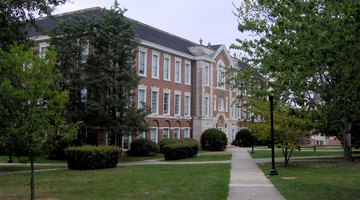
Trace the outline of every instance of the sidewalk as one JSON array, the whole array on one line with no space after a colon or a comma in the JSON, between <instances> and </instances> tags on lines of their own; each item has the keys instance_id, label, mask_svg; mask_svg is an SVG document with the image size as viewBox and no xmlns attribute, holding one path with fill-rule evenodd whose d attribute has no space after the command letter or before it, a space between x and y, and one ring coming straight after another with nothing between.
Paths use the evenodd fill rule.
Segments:
<instances>
[{"instance_id":1,"label":"sidewalk","mask_svg":"<svg viewBox=\"0 0 360 200\"><path fill-rule=\"evenodd\" d=\"M271 182L258 167L247 151L246 149L240 148L229 148L228 150L232 152L231 168L231 172L229 188L228 200L286 200L274 186Z\"/></svg>"}]
</instances>

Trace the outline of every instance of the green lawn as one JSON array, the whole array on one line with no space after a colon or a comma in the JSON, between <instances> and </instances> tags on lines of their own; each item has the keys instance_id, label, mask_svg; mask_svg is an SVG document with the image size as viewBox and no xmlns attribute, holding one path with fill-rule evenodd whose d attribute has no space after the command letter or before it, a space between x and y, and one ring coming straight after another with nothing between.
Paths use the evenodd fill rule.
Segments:
<instances>
[{"instance_id":1,"label":"green lawn","mask_svg":"<svg viewBox=\"0 0 360 200\"><path fill-rule=\"evenodd\" d=\"M232 155L230 154L209 154L205 153L203 154L198 154L197 157L191 158L182 159L174 161L165 161L168 162L195 162L212 161L222 161L231 160Z\"/></svg>"},{"instance_id":2,"label":"green lawn","mask_svg":"<svg viewBox=\"0 0 360 200\"><path fill-rule=\"evenodd\" d=\"M127 200L151 199L226 199L228 192L228 188L230 172L230 164L214 164L210 165L163 165L133 166L121 167L110 169L80 171L70 170L65 170L36 173L36 186L37 198L72 199L129 199ZM29 174L0 174L0 199L27 199L29 196Z\"/></svg>"},{"instance_id":3,"label":"green lawn","mask_svg":"<svg viewBox=\"0 0 360 200\"><path fill-rule=\"evenodd\" d=\"M345 163L341 161L303 162L296 162L290 163L291 167L285 168L280 164L276 166L279 176L272 176L270 179L278 190L282 193L287 200L337 200L360 199L360 161L356 160L355 162L349 163ZM265 174L268 174L271 167L270 163L266 164L259 164L260 168L264 171Z\"/></svg>"},{"instance_id":4,"label":"green lawn","mask_svg":"<svg viewBox=\"0 0 360 200\"><path fill-rule=\"evenodd\" d=\"M292 156L292 157L296 157L315 156L342 156L343 154L343 150L339 149L341 150L333 151L302 151L294 150ZM254 153L250 153L250 155L254 158L270 158L271 156L271 151L269 150L261 150L255 149ZM284 157L281 149L276 149L275 152L275 157Z\"/></svg>"},{"instance_id":5,"label":"green lawn","mask_svg":"<svg viewBox=\"0 0 360 200\"><path fill-rule=\"evenodd\" d=\"M36 157L35 162L36 163L66 163L66 161L64 160L51 160L44 156L39 156L41 157ZM9 158L8 156L2 156L4 155L0 156L0 163L7 163ZM13 157L13 162L17 163L18 161L19 163L19 158L17 157Z\"/></svg>"}]
</instances>

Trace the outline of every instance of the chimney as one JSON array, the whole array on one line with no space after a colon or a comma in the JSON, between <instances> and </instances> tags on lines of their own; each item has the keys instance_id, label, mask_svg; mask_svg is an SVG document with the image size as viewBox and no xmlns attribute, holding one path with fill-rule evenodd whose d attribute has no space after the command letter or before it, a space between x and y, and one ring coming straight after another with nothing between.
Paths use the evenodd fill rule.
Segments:
<instances>
[{"instance_id":1,"label":"chimney","mask_svg":"<svg viewBox=\"0 0 360 200\"><path fill-rule=\"evenodd\" d=\"M199 42L201 46L203 41L201 37L199 41Z\"/></svg>"}]
</instances>

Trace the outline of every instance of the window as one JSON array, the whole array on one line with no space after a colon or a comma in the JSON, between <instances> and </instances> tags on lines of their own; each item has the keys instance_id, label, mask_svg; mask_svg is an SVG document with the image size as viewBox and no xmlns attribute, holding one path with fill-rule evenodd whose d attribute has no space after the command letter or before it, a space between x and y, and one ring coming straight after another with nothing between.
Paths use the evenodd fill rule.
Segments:
<instances>
[{"instance_id":1,"label":"window","mask_svg":"<svg viewBox=\"0 0 360 200\"><path fill-rule=\"evenodd\" d=\"M223 98L219 98L218 107L218 111L224 111L224 102Z\"/></svg>"},{"instance_id":2,"label":"window","mask_svg":"<svg viewBox=\"0 0 360 200\"><path fill-rule=\"evenodd\" d=\"M209 116L209 98L207 95L204 99L204 114L203 112L204 116Z\"/></svg>"},{"instance_id":3,"label":"window","mask_svg":"<svg viewBox=\"0 0 360 200\"><path fill-rule=\"evenodd\" d=\"M170 59L166 57L164 59L164 75L163 79L166 80L170 81Z\"/></svg>"},{"instance_id":4,"label":"window","mask_svg":"<svg viewBox=\"0 0 360 200\"><path fill-rule=\"evenodd\" d=\"M152 78L159 78L159 55L155 54L153 54L152 57Z\"/></svg>"},{"instance_id":5,"label":"window","mask_svg":"<svg viewBox=\"0 0 360 200\"><path fill-rule=\"evenodd\" d=\"M138 71L139 75L146 76L146 52L144 51L139 51L139 62Z\"/></svg>"},{"instance_id":6,"label":"window","mask_svg":"<svg viewBox=\"0 0 360 200\"><path fill-rule=\"evenodd\" d=\"M144 89L139 89L138 92L138 107L139 109L144 108L144 107L146 103L146 90Z\"/></svg>"},{"instance_id":7,"label":"window","mask_svg":"<svg viewBox=\"0 0 360 200\"><path fill-rule=\"evenodd\" d=\"M190 130L191 129L188 128L184 129L184 138L190 138Z\"/></svg>"},{"instance_id":8,"label":"window","mask_svg":"<svg viewBox=\"0 0 360 200\"><path fill-rule=\"evenodd\" d=\"M178 128L174 128L174 136L176 139L180 139L180 129Z\"/></svg>"},{"instance_id":9,"label":"window","mask_svg":"<svg viewBox=\"0 0 360 200\"><path fill-rule=\"evenodd\" d=\"M88 102L87 101L87 91L88 93L87 88L82 88L80 91L81 102L84 103Z\"/></svg>"},{"instance_id":10,"label":"window","mask_svg":"<svg viewBox=\"0 0 360 200\"><path fill-rule=\"evenodd\" d=\"M158 129L156 128L151 128L150 133L150 140L151 140L156 143L158 142Z\"/></svg>"},{"instance_id":11,"label":"window","mask_svg":"<svg viewBox=\"0 0 360 200\"><path fill-rule=\"evenodd\" d=\"M191 83L191 68L189 63L186 63L185 66L185 84L186 84L190 85Z\"/></svg>"},{"instance_id":12,"label":"window","mask_svg":"<svg viewBox=\"0 0 360 200\"><path fill-rule=\"evenodd\" d=\"M236 101L233 101L232 105L231 106L231 117L234 118L235 118L236 106Z\"/></svg>"},{"instance_id":13,"label":"window","mask_svg":"<svg viewBox=\"0 0 360 200\"><path fill-rule=\"evenodd\" d=\"M123 135L122 138L122 149L124 150L128 150L130 149L131 137L130 135Z\"/></svg>"},{"instance_id":14,"label":"window","mask_svg":"<svg viewBox=\"0 0 360 200\"><path fill-rule=\"evenodd\" d=\"M179 61L175 61L175 82L181 83L181 62Z\"/></svg>"},{"instance_id":15,"label":"window","mask_svg":"<svg viewBox=\"0 0 360 200\"><path fill-rule=\"evenodd\" d=\"M184 115L186 116L190 116L190 96L189 95L185 95L185 106Z\"/></svg>"},{"instance_id":16,"label":"window","mask_svg":"<svg viewBox=\"0 0 360 200\"><path fill-rule=\"evenodd\" d=\"M145 139L145 132L138 132L137 137L137 139Z\"/></svg>"},{"instance_id":17,"label":"window","mask_svg":"<svg viewBox=\"0 0 360 200\"><path fill-rule=\"evenodd\" d=\"M152 114L158 114L158 91L152 91L152 95L151 106L151 110Z\"/></svg>"},{"instance_id":18,"label":"window","mask_svg":"<svg viewBox=\"0 0 360 200\"><path fill-rule=\"evenodd\" d=\"M175 94L174 103L174 115L176 116L180 116L181 108L180 106L181 104L180 94Z\"/></svg>"},{"instance_id":19,"label":"window","mask_svg":"<svg viewBox=\"0 0 360 200\"><path fill-rule=\"evenodd\" d=\"M45 42L41 42L43 43L39 43L39 54L40 58L45 58L45 56L49 46L49 44Z\"/></svg>"},{"instance_id":20,"label":"window","mask_svg":"<svg viewBox=\"0 0 360 200\"><path fill-rule=\"evenodd\" d=\"M225 112L228 112L228 102L229 100L227 96L225 99Z\"/></svg>"},{"instance_id":21,"label":"window","mask_svg":"<svg viewBox=\"0 0 360 200\"><path fill-rule=\"evenodd\" d=\"M169 128L163 128L163 138L169 138Z\"/></svg>"},{"instance_id":22,"label":"window","mask_svg":"<svg viewBox=\"0 0 360 200\"><path fill-rule=\"evenodd\" d=\"M207 66L205 66L204 70L203 83L204 85L209 86L209 82L211 81L209 81L210 75L209 76L210 72L210 68L207 64Z\"/></svg>"},{"instance_id":23,"label":"window","mask_svg":"<svg viewBox=\"0 0 360 200\"><path fill-rule=\"evenodd\" d=\"M81 63L85 63L88 55L89 55L89 41L85 40L87 41L82 41L81 44L81 54L80 61Z\"/></svg>"},{"instance_id":24,"label":"window","mask_svg":"<svg viewBox=\"0 0 360 200\"><path fill-rule=\"evenodd\" d=\"M220 60L217 66L217 86L218 88L222 88L225 89L225 69L223 61Z\"/></svg>"},{"instance_id":25,"label":"window","mask_svg":"<svg viewBox=\"0 0 360 200\"><path fill-rule=\"evenodd\" d=\"M163 114L165 115L169 115L170 113L170 93L166 92L164 93L163 106Z\"/></svg>"},{"instance_id":26,"label":"window","mask_svg":"<svg viewBox=\"0 0 360 200\"><path fill-rule=\"evenodd\" d=\"M214 96L213 101L213 110L216 111L217 109L217 98L218 97Z\"/></svg>"}]
</instances>

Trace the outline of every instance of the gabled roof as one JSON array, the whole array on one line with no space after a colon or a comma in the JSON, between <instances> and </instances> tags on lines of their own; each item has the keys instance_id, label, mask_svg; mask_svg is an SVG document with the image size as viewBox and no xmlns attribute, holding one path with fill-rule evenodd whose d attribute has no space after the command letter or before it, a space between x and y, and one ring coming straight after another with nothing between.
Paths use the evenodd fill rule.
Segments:
<instances>
[{"instance_id":1,"label":"gabled roof","mask_svg":"<svg viewBox=\"0 0 360 200\"><path fill-rule=\"evenodd\" d=\"M197 46L198 44L183 38L174 35L158 29L142 23L132 19L129 19L134 21L136 25L136 31L135 36L141 40L146 41L160 45L183 53L191 55L190 51L186 48L193 46ZM44 35L46 35L48 30L49 30L55 26L57 21L67 20L74 16L79 15L84 16L88 18L95 17L99 17L102 12L102 8L98 7L94 7L96 8L91 8L62 14L56 15L50 18L49 17L37 19L36 22L37 26L39 27L41 31L37 31L34 27L27 27L27 33L28 37L34 37Z\"/></svg>"}]
</instances>

